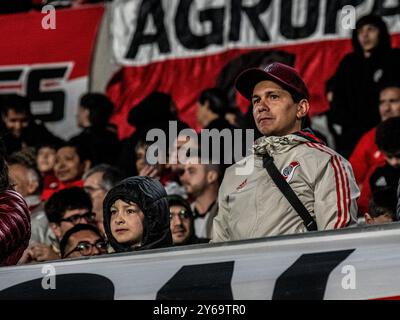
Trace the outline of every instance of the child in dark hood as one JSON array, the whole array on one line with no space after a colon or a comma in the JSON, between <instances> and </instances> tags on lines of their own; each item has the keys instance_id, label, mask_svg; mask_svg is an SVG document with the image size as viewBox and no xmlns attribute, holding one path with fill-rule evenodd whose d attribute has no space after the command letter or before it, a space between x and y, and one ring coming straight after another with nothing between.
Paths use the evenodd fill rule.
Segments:
<instances>
[{"instance_id":1,"label":"child in dark hood","mask_svg":"<svg viewBox=\"0 0 400 320\"><path fill-rule=\"evenodd\" d=\"M104 221L105 232L110 243L114 250L118 252L159 248L163 247L172 246L172 240L169 223L169 215L168 202L166 198L167 194L161 184L157 180L147 177L130 177L120 182L109 191L103 203Z\"/></svg>"}]
</instances>

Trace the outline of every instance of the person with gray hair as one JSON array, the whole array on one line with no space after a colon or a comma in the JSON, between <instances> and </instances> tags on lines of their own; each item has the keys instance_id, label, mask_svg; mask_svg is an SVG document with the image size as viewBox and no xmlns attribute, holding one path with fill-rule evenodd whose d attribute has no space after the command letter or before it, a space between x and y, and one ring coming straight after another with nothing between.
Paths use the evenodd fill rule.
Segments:
<instances>
[{"instance_id":1,"label":"person with gray hair","mask_svg":"<svg viewBox=\"0 0 400 320\"><path fill-rule=\"evenodd\" d=\"M42 201L40 196L43 188L43 183L42 178L38 170L34 164L29 158L29 154L25 155L21 150L12 154L8 160L9 178L16 192L17 192L23 197L27 204L30 212L31 226L31 235L30 242L51 245L54 238L54 234L49 227L48 221L44 211L44 204Z\"/></svg>"},{"instance_id":2,"label":"person with gray hair","mask_svg":"<svg viewBox=\"0 0 400 320\"><path fill-rule=\"evenodd\" d=\"M93 212L96 216L96 222L97 226L104 236L105 234L103 223L103 201L106 195L111 188L115 186L118 182L122 180L123 176L119 169L110 165L106 164L99 164L86 172L83 177L85 191L90 195L92 202L93 208Z\"/></svg>"}]
</instances>

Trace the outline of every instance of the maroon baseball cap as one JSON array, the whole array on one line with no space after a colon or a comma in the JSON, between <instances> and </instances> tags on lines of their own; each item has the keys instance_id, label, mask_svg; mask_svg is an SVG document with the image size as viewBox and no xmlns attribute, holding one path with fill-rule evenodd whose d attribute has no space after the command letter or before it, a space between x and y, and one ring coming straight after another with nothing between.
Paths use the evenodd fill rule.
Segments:
<instances>
[{"instance_id":1,"label":"maroon baseball cap","mask_svg":"<svg viewBox=\"0 0 400 320\"><path fill-rule=\"evenodd\" d=\"M235 85L240 94L251 101L255 85L262 81L269 80L277 83L292 94L295 94L301 98L309 99L309 92L303 80L295 69L282 63L275 62L268 65L264 70L256 68L248 69L244 71L237 77Z\"/></svg>"}]
</instances>

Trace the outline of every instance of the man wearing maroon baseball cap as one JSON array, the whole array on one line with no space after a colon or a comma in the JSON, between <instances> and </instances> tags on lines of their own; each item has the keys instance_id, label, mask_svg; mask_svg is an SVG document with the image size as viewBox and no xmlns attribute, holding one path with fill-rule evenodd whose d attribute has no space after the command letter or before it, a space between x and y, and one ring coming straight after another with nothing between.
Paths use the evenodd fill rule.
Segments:
<instances>
[{"instance_id":1,"label":"man wearing maroon baseball cap","mask_svg":"<svg viewBox=\"0 0 400 320\"><path fill-rule=\"evenodd\" d=\"M219 191L219 210L213 224L213 242L229 241L306 232L319 230L338 229L346 227L353 223L357 212L356 200L360 194L351 167L347 161L334 151L330 149L309 130L301 128L310 107L308 90L304 82L295 69L284 64L275 62L263 69L248 69L241 73L236 80L236 88L240 94L252 102L253 114L258 130L264 135L253 144L253 154L227 169L224 179ZM275 165L275 177L270 171Z\"/></svg>"}]
</instances>

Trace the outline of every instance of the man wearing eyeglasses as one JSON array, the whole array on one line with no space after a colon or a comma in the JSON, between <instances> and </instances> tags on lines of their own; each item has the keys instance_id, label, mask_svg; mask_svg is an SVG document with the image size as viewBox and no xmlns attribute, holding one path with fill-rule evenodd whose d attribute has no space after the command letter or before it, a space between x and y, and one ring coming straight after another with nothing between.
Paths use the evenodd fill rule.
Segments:
<instances>
[{"instance_id":1,"label":"man wearing eyeglasses","mask_svg":"<svg viewBox=\"0 0 400 320\"><path fill-rule=\"evenodd\" d=\"M78 224L73 227L66 232L64 236L60 242L60 247L61 255L62 259L69 258L88 256L94 256L99 255L106 254L108 246L107 243L101 235L99 230L95 227L91 225L87 224Z\"/></svg>"},{"instance_id":2,"label":"man wearing eyeglasses","mask_svg":"<svg viewBox=\"0 0 400 320\"><path fill-rule=\"evenodd\" d=\"M195 233L194 226L194 216L189 203L180 196L178 195L169 195L167 198L169 206L170 214L170 227L173 241L173 245L188 245L193 244L204 243L208 242L208 239L202 238L198 238Z\"/></svg>"},{"instance_id":3,"label":"man wearing eyeglasses","mask_svg":"<svg viewBox=\"0 0 400 320\"><path fill-rule=\"evenodd\" d=\"M40 261L45 261L59 259L59 242L68 230L79 224L90 224L95 225L95 216L92 212L92 205L90 197L82 188L76 187L64 189L53 194L47 202L45 206L45 212L49 222L49 226L57 239L53 239L53 245L49 246L42 244L34 244L30 246L28 251L31 258L27 260Z\"/></svg>"}]
</instances>

